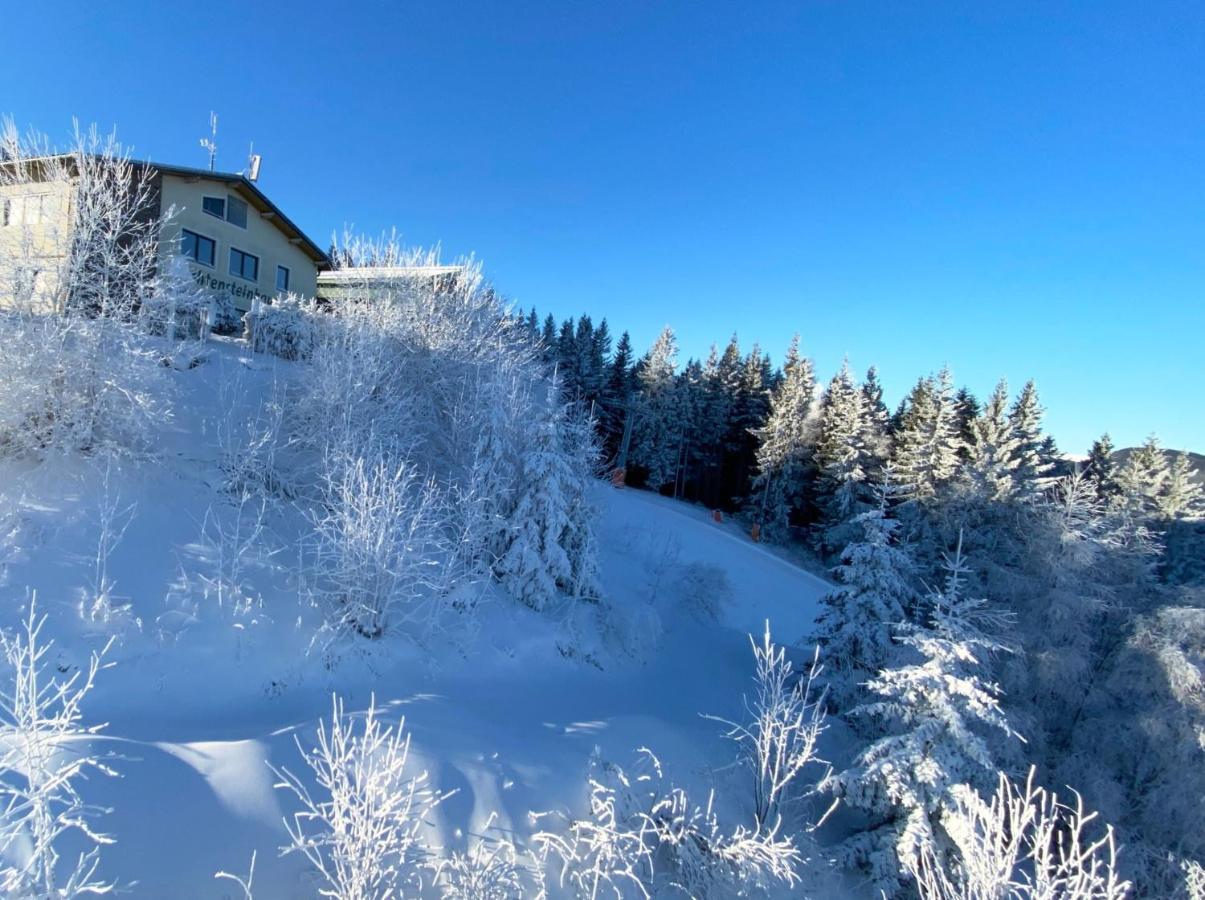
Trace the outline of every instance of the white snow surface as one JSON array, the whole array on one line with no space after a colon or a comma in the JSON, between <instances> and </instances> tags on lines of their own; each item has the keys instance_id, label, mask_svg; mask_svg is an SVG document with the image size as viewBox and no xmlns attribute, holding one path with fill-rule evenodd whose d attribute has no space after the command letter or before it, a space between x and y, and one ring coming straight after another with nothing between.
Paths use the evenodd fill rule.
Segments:
<instances>
[{"instance_id":1,"label":"white snow surface","mask_svg":"<svg viewBox=\"0 0 1205 900\"><path fill-rule=\"evenodd\" d=\"M0 466L0 627L16 627L34 589L55 645L50 657L63 672L78 666L115 630L119 637L84 709L86 724L108 723L98 747L118 753L119 779L93 778L81 788L87 800L113 809L98 824L118 842L103 852L102 873L133 885L133 898L233 897L233 883L212 878L218 869L244 874L252 851L258 851L254 895L261 900L315 895L300 856L279 857L286 835L280 818L293 809L290 795L274 789L269 764L304 771L294 738L308 746L318 721L330 714L332 691L343 696L348 710L364 710L373 695L392 721L403 716L413 737L412 758L429 770L437 789L457 791L435 812L428 837L434 845L454 850L496 810L500 827L523 841L535 828L532 811L584 809L586 768L593 748L626 767L640 746L655 750L672 780L704 795L710 785L738 800L742 781L729 767L734 749L700 713L736 718L753 669L748 637L770 619L775 636L790 644L809 633L826 583L698 509L650 494L597 484L601 568L613 627L600 633L588 616L532 612L486 587L475 627L467 624L431 645L417 646L400 634L344 646L334 655L311 649L313 613L300 605L292 571L302 515L286 507L272 516L270 529L279 552L250 568L246 581L263 602L253 617L239 622L197 587L213 553L200 536L207 509L224 503L215 486L220 374L242 366L248 404L300 365L248 353L240 341L216 341L204 366L173 373L175 411L156 458L124 462L110 475L110 487L134 516L110 560L109 574L130 615L103 628L86 625L77 608L92 578L101 474L95 463L77 458Z\"/></svg>"}]
</instances>

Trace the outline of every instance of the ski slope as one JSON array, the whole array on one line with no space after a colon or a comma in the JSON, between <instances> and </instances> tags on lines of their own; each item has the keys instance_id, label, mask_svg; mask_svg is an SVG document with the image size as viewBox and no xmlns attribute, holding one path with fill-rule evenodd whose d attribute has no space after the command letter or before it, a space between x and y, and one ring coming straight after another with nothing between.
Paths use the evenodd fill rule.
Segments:
<instances>
[{"instance_id":1,"label":"ski slope","mask_svg":"<svg viewBox=\"0 0 1205 900\"><path fill-rule=\"evenodd\" d=\"M104 849L101 872L131 886L132 898L214 898L238 896L231 882L213 880L217 869L242 873L256 851L255 896L261 900L315 896L302 859L278 855L292 798L276 789L270 765L302 771L296 740L308 747L336 692L350 710L364 710L372 697L413 735L412 756L440 791L455 791L431 820L428 841L439 848L459 848L496 813L495 826L523 840L540 827L533 812L582 810L588 761L595 751L626 766L640 747L653 748L675 780L704 796L710 785L742 791L719 725L700 714L738 718L752 669L747 634L759 634L768 618L778 639L792 643L810 630L825 583L692 507L641 492L597 484L598 536L607 609L601 629L591 611L537 614L486 589L477 623L422 647L395 636L326 654L311 650L286 558L267 559L253 574L264 605L254 624L235 626L216 607L186 604L182 580L205 561L206 545L197 537L212 499L213 454L206 449L221 402L205 370L246 363L237 347L226 347L209 366L175 374L182 403L162 460L111 469L108 487L132 513L123 538L111 556L110 573L130 612L84 712L86 724L108 723L96 746L115 753L119 778L92 778L82 787L88 801L113 810L98 823L117 843ZM101 471L66 459L37 469L9 466L0 477L0 562L0 626L17 625L31 590L37 590L60 671L81 665L105 638L80 620L78 604L93 576ZM282 374L278 362L256 359L247 371L265 385ZM273 524L285 545L299 523L285 515Z\"/></svg>"}]
</instances>

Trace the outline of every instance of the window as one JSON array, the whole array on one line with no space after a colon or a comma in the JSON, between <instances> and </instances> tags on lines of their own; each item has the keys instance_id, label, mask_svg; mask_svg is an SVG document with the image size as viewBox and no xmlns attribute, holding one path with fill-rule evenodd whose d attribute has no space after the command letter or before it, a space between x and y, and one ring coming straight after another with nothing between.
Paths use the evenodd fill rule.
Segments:
<instances>
[{"instance_id":1,"label":"window","mask_svg":"<svg viewBox=\"0 0 1205 900\"><path fill-rule=\"evenodd\" d=\"M226 207L226 218L228 222L244 229L247 227L248 211L247 203L232 196L227 198Z\"/></svg>"},{"instance_id":2,"label":"window","mask_svg":"<svg viewBox=\"0 0 1205 900\"><path fill-rule=\"evenodd\" d=\"M289 288L290 270L284 266L278 265L276 271L276 290L279 292L287 292Z\"/></svg>"},{"instance_id":3,"label":"window","mask_svg":"<svg viewBox=\"0 0 1205 900\"><path fill-rule=\"evenodd\" d=\"M253 282L258 281L258 269L259 261L258 257L232 247L230 251L230 274L237 276Z\"/></svg>"},{"instance_id":4,"label":"window","mask_svg":"<svg viewBox=\"0 0 1205 900\"><path fill-rule=\"evenodd\" d=\"M224 219L226 215L226 203L225 198L204 196L202 203L203 211L220 219Z\"/></svg>"},{"instance_id":5,"label":"window","mask_svg":"<svg viewBox=\"0 0 1205 900\"><path fill-rule=\"evenodd\" d=\"M216 246L215 241L186 229L182 229L180 246L182 255L190 258L203 265L211 267L215 265Z\"/></svg>"}]
</instances>

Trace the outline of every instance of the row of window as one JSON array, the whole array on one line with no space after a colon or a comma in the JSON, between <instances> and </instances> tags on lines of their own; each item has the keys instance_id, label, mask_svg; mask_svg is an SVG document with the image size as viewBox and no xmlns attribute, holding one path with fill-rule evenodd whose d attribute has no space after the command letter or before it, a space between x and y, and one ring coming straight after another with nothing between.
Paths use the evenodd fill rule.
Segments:
<instances>
[{"instance_id":1,"label":"row of window","mask_svg":"<svg viewBox=\"0 0 1205 900\"><path fill-rule=\"evenodd\" d=\"M200 264L209 267L215 267L216 259L216 241L187 229L182 229L180 247L182 254ZM251 282L259 282L259 257L232 246L229 252L229 270L230 274ZM279 264L276 268L276 290L280 292L288 292L290 283L290 269Z\"/></svg>"},{"instance_id":2,"label":"row of window","mask_svg":"<svg viewBox=\"0 0 1205 900\"><path fill-rule=\"evenodd\" d=\"M33 194L23 196L7 197L0 200L0 227L40 224L49 218L51 199L51 194Z\"/></svg>"},{"instance_id":3,"label":"row of window","mask_svg":"<svg viewBox=\"0 0 1205 900\"><path fill-rule=\"evenodd\" d=\"M248 204L240 199L233 196L227 195L226 197L204 196L202 200L202 210L206 213L235 225L243 229L247 229L248 213Z\"/></svg>"}]
</instances>

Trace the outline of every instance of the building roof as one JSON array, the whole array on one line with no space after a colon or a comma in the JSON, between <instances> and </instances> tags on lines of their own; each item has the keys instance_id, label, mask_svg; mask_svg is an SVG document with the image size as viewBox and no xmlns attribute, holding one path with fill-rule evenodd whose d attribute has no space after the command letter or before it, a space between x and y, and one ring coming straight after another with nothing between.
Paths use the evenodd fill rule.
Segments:
<instances>
[{"instance_id":1,"label":"building roof","mask_svg":"<svg viewBox=\"0 0 1205 900\"><path fill-rule=\"evenodd\" d=\"M330 285L352 282L356 283L408 279L432 278L459 272L465 267L452 265L387 266L354 266L323 271L318 276L319 282Z\"/></svg>"},{"instance_id":2,"label":"building roof","mask_svg":"<svg viewBox=\"0 0 1205 900\"><path fill-rule=\"evenodd\" d=\"M312 240L274 203L252 182L240 173L229 173L197 168L162 164L151 161L137 161L139 165L147 166L159 172L188 179L218 181L232 186L245 196L253 207L267 218L291 240L298 244L314 261L320 270L329 268L331 263L326 253Z\"/></svg>"}]
</instances>

